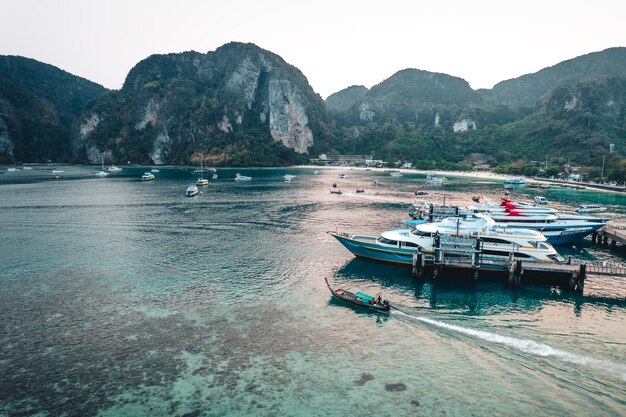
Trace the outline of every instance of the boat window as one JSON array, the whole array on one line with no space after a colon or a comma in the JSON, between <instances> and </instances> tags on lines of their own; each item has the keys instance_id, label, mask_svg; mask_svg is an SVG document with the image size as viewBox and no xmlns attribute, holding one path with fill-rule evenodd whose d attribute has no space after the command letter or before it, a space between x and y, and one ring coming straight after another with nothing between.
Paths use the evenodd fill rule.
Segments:
<instances>
[{"instance_id":1,"label":"boat window","mask_svg":"<svg viewBox=\"0 0 626 417\"><path fill-rule=\"evenodd\" d=\"M376 241L382 244L385 244L397 246L398 242L397 241L388 239L383 237L379 237Z\"/></svg>"},{"instance_id":2,"label":"boat window","mask_svg":"<svg viewBox=\"0 0 626 417\"><path fill-rule=\"evenodd\" d=\"M412 242L401 242L401 246L414 247L418 247L418 245Z\"/></svg>"},{"instance_id":3,"label":"boat window","mask_svg":"<svg viewBox=\"0 0 626 417\"><path fill-rule=\"evenodd\" d=\"M487 250L484 250L480 253L483 255L493 255L504 256L508 256L510 252L508 251ZM517 258L530 258L530 256L524 253L516 252L512 251Z\"/></svg>"},{"instance_id":4,"label":"boat window","mask_svg":"<svg viewBox=\"0 0 626 417\"><path fill-rule=\"evenodd\" d=\"M511 244L511 242L503 239L487 237L482 237L481 240L485 243L494 243L507 244Z\"/></svg>"},{"instance_id":5,"label":"boat window","mask_svg":"<svg viewBox=\"0 0 626 417\"><path fill-rule=\"evenodd\" d=\"M433 235L432 233L424 232L422 232L416 229L415 229L411 231L412 234L417 236L432 237Z\"/></svg>"}]
</instances>

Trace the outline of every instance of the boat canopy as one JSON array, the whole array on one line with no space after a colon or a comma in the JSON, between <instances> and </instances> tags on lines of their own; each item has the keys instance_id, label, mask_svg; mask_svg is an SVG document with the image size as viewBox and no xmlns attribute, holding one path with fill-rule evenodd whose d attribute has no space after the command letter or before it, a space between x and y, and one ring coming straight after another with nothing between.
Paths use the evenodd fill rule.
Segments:
<instances>
[{"instance_id":1,"label":"boat canopy","mask_svg":"<svg viewBox=\"0 0 626 417\"><path fill-rule=\"evenodd\" d=\"M368 303L376 297L374 297L369 295L361 292L356 292L355 295L365 302Z\"/></svg>"}]
</instances>

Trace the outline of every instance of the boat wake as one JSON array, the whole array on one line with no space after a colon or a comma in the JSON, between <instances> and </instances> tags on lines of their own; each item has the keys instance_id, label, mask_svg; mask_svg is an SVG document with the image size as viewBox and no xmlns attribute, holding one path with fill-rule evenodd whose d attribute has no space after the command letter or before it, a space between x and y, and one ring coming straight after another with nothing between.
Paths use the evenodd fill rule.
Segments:
<instances>
[{"instance_id":1,"label":"boat wake","mask_svg":"<svg viewBox=\"0 0 626 417\"><path fill-rule=\"evenodd\" d=\"M626 382L626 365L606 360L601 360L576 354L562 350L554 348L546 344L527 339L522 339L469 328L461 326L450 324L422 316L408 314L396 309L390 313L408 318L441 328L449 330L489 342L513 348L519 351L541 357L553 357L563 361L592 368L606 374L617 378L622 382Z\"/></svg>"}]
</instances>

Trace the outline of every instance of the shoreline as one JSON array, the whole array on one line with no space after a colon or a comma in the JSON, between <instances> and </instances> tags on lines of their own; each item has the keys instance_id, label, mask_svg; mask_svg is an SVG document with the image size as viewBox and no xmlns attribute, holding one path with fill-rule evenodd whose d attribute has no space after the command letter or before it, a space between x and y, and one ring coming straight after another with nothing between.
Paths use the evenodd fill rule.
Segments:
<instances>
[{"instance_id":1,"label":"shoreline","mask_svg":"<svg viewBox=\"0 0 626 417\"><path fill-rule=\"evenodd\" d=\"M420 170L409 168L399 168L395 169L385 168L377 168L349 167L350 170L358 170L363 171L368 170L374 172L389 172L390 170L415 174L426 174L431 173L437 176L463 177L479 179L490 179L503 181L512 177L520 177L529 182L544 183L554 185L564 185L582 187L582 189L596 191L621 194L626 192L626 187L612 186L597 184L591 184L572 181L556 180L541 178L529 177L521 175L514 175L500 174L489 172L472 172L454 171L432 170ZM347 169L336 166L322 166L298 165L293 168L325 169Z\"/></svg>"}]
</instances>

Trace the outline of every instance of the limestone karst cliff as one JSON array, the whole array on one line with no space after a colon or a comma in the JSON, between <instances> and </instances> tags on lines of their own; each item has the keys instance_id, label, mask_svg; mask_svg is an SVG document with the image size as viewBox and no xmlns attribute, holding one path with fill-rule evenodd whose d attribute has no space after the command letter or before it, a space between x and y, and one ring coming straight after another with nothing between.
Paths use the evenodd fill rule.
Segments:
<instances>
[{"instance_id":1,"label":"limestone karst cliff","mask_svg":"<svg viewBox=\"0 0 626 417\"><path fill-rule=\"evenodd\" d=\"M212 165L278 165L295 163L299 156L329 141L330 133L324 102L313 90L302 73L279 57L252 44L231 43L205 54L194 52L152 56L138 63L129 73L121 90L111 92L87 106L74 133L74 152L77 158L95 162L104 151L111 161L127 161L158 164L195 162L200 154Z\"/></svg>"}]
</instances>

